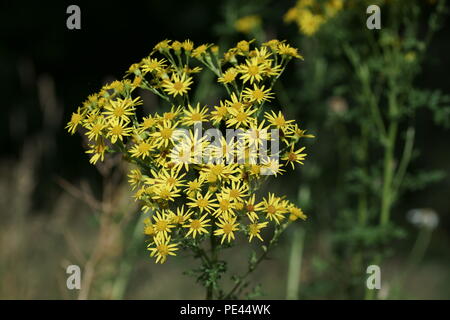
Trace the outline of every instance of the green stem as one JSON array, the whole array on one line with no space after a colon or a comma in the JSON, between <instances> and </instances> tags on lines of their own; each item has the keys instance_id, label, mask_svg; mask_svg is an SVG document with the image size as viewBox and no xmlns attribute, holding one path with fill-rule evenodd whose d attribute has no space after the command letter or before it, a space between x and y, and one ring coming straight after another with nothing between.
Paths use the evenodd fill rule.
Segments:
<instances>
[{"instance_id":1,"label":"green stem","mask_svg":"<svg viewBox=\"0 0 450 320\"><path fill-rule=\"evenodd\" d=\"M299 287L301 271L302 258L303 252L304 240L305 232L303 228L297 228L294 232L292 237L291 254L290 252L289 266L287 280L287 288L286 299L290 300L294 300L298 299L299 295Z\"/></svg>"}]
</instances>

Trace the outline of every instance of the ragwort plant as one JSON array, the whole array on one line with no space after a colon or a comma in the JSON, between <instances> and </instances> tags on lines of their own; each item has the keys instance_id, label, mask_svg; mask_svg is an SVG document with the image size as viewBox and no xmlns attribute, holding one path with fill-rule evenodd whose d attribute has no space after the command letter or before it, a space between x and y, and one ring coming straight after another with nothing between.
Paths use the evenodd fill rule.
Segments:
<instances>
[{"instance_id":1,"label":"ragwort plant","mask_svg":"<svg viewBox=\"0 0 450 320\"><path fill-rule=\"evenodd\" d=\"M336 173L333 194L326 203L317 198L320 194L313 191L313 202L319 206L315 210L317 216L326 216L328 212L340 211L332 239L334 254L325 264L330 272L321 272L326 282L330 274L340 274L341 282L337 288L329 285L328 290L336 290L345 296L361 297L365 274L365 267L371 264L379 265L393 253L391 246L404 233L396 222L399 218L396 206L404 193L409 190L417 190L444 177L440 171L411 172L410 164L420 153L414 142L418 126L417 115L420 109L427 109L432 112L436 124L449 126L449 97L436 90L426 90L417 86L417 79L421 72L421 66L427 57L427 50L433 35L439 29L445 10L445 1L383 1L299 0L284 16L285 23L296 23L300 34L299 43L309 56L314 56L315 60L305 64L299 73L304 89L296 96L288 95L304 104L315 106L315 110L309 111L309 125L321 124L322 141L328 133L336 142L338 158L333 164L326 164L328 158L321 160L321 166L332 166ZM366 9L371 3L381 6L382 30L370 30L366 28ZM374 290L366 290L366 298L374 298ZM317 189L326 190L326 186L319 182ZM431 12L426 18L422 13L427 11ZM354 152L342 151L350 149Z\"/></svg>"},{"instance_id":2,"label":"ragwort plant","mask_svg":"<svg viewBox=\"0 0 450 320\"><path fill-rule=\"evenodd\" d=\"M131 66L123 79L103 86L99 92L91 95L72 116L67 128L70 133L80 130L90 140L88 153L92 164L103 161L107 153L118 153L135 167L129 173L129 182L142 206L142 213L147 216L144 221L143 231L147 237L148 250L157 263L165 263L170 256L175 256L181 250L190 251L201 263L201 267L186 273L193 274L205 288L207 298L235 298L247 285L246 278L266 256L287 226L297 219L306 219L306 214L295 204L271 192L258 200L255 193L270 176L277 176L294 169L296 164L303 164L306 154L300 145L303 138L311 137L292 120L287 120L281 112L276 113L268 107L274 96L272 88L292 59L302 59L297 50L284 41L272 40L256 47L249 41L243 41L221 54L218 46L207 44L196 46L189 39L182 42L165 40L157 44L148 56ZM238 233L250 241L260 241L262 250L261 256L252 255L246 274L234 278L234 285L227 293L220 287L219 281L227 269L226 262L220 259L221 250L235 245ZM208 71L214 73L218 85L223 85L225 97L212 106L207 106L198 101L192 101L190 96L198 75ZM152 93L159 97L166 107L163 113L146 114L141 110L142 98L137 94L138 88ZM269 235L264 229L273 230Z\"/></svg>"}]
</instances>

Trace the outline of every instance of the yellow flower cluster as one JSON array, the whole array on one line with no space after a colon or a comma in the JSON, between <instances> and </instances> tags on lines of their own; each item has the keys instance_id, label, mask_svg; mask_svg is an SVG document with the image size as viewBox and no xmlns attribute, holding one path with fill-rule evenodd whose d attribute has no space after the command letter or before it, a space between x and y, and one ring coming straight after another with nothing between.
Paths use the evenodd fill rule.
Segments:
<instances>
[{"instance_id":1,"label":"yellow flower cluster","mask_svg":"<svg viewBox=\"0 0 450 320\"><path fill-rule=\"evenodd\" d=\"M236 233L242 233L251 241L255 238L262 240L261 231L271 223L278 225L306 217L302 210L284 198L270 193L257 202L255 194L261 182L271 175L284 174L286 165L293 168L296 163L303 164L306 154L302 153L305 148L297 146L303 137L311 137L292 120L287 120L281 112L263 111L266 103L274 98L272 87L292 58L301 58L297 50L283 41L273 40L254 48L252 42L242 41L221 55L217 46L210 44L195 45L189 39L183 42L164 40L156 45L150 55L130 67L124 78L106 85L97 93L90 95L71 117L66 129L72 134L79 129L88 137L90 160L93 164L104 159L105 153L121 152L126 160L137 166L129 172L129 183L136 192L134 197L143 202L142 211L150 215L145 221L145 233L149 238L149 250L156 261L162 263L188 241L197 244L208 234L228 243L235 239ZM225 98L219 100L215 106L204 105L199 102L191 103L189 93L194 89L196 73L203 72L204 66L217 76L217 85L223 85ZM143 115L143 101L137 94L137 88L150 91L161 98L161 103L168 103L166 112ZM199 127L212 128L222 133L231 128L241 130L232 139L222 136L212 142ZM279 152L271 155L262 152L267 144L275 143L277 137L279 141ZM259 161L255 161L254 152L259 153ZM204 161L212 158L223 160L217 161Z\"/></svg>"},{"instance_id":2,"label":"yellow flower cluster","mask_svg":"<svg viewBox=\"0 0 450 320\"><path fill-rule=\"evenodd\" d=\"M325 1L309 0L298 0L295 6L289 9L284 16L284 21L288 23L290 22L294 22L298 25L300 32L308 36L312 36L319 30L322 25L337 14L343 8L344 2L343 0L329 0Z\"/></svg>"}]
</instances>

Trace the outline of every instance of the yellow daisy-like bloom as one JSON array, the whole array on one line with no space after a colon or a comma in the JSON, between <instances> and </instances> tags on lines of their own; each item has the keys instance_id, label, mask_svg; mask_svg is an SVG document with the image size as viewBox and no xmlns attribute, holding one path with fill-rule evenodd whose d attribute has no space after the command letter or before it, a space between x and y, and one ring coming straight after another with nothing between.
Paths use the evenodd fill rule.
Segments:
<instances>
[{"instance_id":1,"label":"yellow daisy-like bloom","mask_svg":"<svg viewBox=\"0 0 450 320\"><path fill-rule=\"evenodd\" d=\"M167 93L174 96L175 97L178 95L182 96L187 93L190 89L190 85L193 83L192 78L193 77L189 77L184 73L180 76L174 73L173 72L171 80L165 80L162 85L162 86Z\"/></svg>"},{"instance_id":2,"label":"yellow daisy-like bloom","mask_svg":"<svg viewBox=\"0 0 450 320\"><path fill-rule=\"evenodd\" d=\"M273 99L273 95L274 95L271 91L270 87L264 91L265 87L263 84L260 88L255 84L254 83L253 88L253 89L249 88L245 88L242 93L243 98L251 102L257 101L259 104L265 101L270 101L268 100Z\"/></svg>"},{"instance_id":3,"label":"yellow daisy-like bloom","mask_svg":"<svg viewBox=\"0 0 450 320\"><path fill-rule=\"evenodd\" d=\"M145 117L142 118L142 122L139 123L139 133L141 133L147 130L152 129L153 129L156 124L158 123L158 119L156 117L152 117L150 114L149 116Z\"/></svg>"},{"instance_id":4,"label":"yellow daisy-like bloom","mask_svg":"<svg viewBox=\"0 0 450 320\"><path fill-rule=\"evenodd\" d=\"M159 42L159 43L154 46L154 50L161 51L165 51L170 49L170 44L171 40L166 39Z\"/></svg>"},{"instance_id":5,"label":"yellow daisy-like bloom","mask_svg":"<svg viewBox=\"0 0 450 320\"><path fill-rule=\"evenodd\" d=\"M157 172L153 170L151 171L154 177L153 180L156 184L159 184L166 185L173 188L183 187L185 186L184 182L185 181L181 179L187 174L185 173L181 173L180 171L181 167L177 168L173 168L169 170L168 170L164 168L161 170Z\"/></svg>"},{"instance_id":6,"label":"yellow daisy-like bloom","mask_svg":"<svg viewBox=\"0 0 450 320\"><path fill-rule=\"evenodd\" d=\"M303 56L300 55L297 48L294 48L287 44L283 43L282 43L278 46L277 50L279 54L289 57L292 57L303 60Z\"/></svg>"},{"instance_id":7,"label":"yellow daisy-like bloom","mask_svg":"<svg viewBox=\"0 0 450 320\"><path fill-rule=\"evenodd\" d=\"M238 73L237 69L232 67L231 67L224 72L221 77L218 78L218 82L226 84L234 81Z\"/></svg>"},{"instance_id":8,"label":"yellow daisy-like bloom","mask_svg":"<svg viewBox=\"0 0 450 320\"><path fill-rule=\"evenodd\" d=\"M199 46L192 51L192 57L199 59L203 57L207 52L207 49L211 47L213 45L209 44L203 44Z\"/></svg>"},{"instance_id":9,"label":"yellow daisy-like bloom","mask_svg":"<svg viewBox=\"0 0 450 320\"><path fill-rule=\"evenodd\" d=\"M300 28L301 32L308 36L311 36L316 33L324 22L324 17L321 15L317 14L313 14L311 11L307 10L300 10L298 15L297 22Z\"/></svg>"},{"instance_id":10,"label":"yellow daisy-like bloom","mask_svg":"<svg viewBox=\"0 0 450 320\"><path fill-rule=\"evenodd\" d=\"M224 102L220 101L220 106L216 106L212 107L215 109L212 111L211 112L211 117L210 117L213 122L213 124L217 125L218 124L227 117L228 113L228 111L227 107Z\"/></svg>"},{"instance_id":11,"label":"yellow daisy-like bloom","mask_svg":"<svg viewBox=\"0 0 450 320\"><path fill-rule=\"evenodd\" d=\"M145 158L150 156L150 152L154 150L154 146L147 140L143 140L133 146L130 152L133 157L145 159Z\"/></svg>"},{"instance_id":12,"label":"yellow daisy-like bloom","mask_svg":"<svg viewBox=\"0 0 450 320\"><path fill-rule=\"evenodd\" d=\"M171 231L171 229L175 227L172 223L171 221L171 217L172 213L170 211L166 213L163 209L161 212L156 212L153 216L154 223L153 226L156 236L157 237L161 238L162 237L167 239L168 235Z\"/></svg>"},{"instance_id":13,"label":"yellow daisy-like bloom","mask_svg":"<svg viewBox=\"0 0 450 320\"><path fill-rule=\"evenodd\" d=\"M107 111L103 112L107 119L111 118L126 121L126 122L131 121L129 117L135 113L135 106L142 104L139 97L134 99L127 98L123 99L119 98L116 100L110 100L110 103L103 108Z\"/></svg>"},{"instance_id":14,"label":"yellow daisy-like bloom","mask_svg":"<svg viewBox=\"0 0 450 320\"><path fill-rule=\"evenodd\" d=\"M229 118L226 122L228 126L233 126L236 128L244 127L248 127L251 123L255 121L255 118L250 117L258 110L250 108L249 108L245 110L244 109L238 110L231 108L230 107L229 112L231 115L230 120Z\"/></svg>"},{"instance_id":15,"label":"yellow daisy-like bloom","mask_svg":"<svg viewBox=\"0 0 450 320\"><path fill-rule=\"evenodd\" d=\"M276 157L266 157L261 160L261 174L264 175L274 175L275 177L279 174L281 174L285 172L285 171L286 170L282 169L282 165Z\"/></svg>"},{"instance_id":16,"label":"yellow daisy-like bloom","mask_svg":"<svg viewBox=\"0 0 450 320\"><path fill-rule=\"evenodd\" d=\"M198 102L195 108L194 108L190 105L189 104L187 111L185 108L184 112L184 116L181 121L184 125L191 126L195 124L195 123L208 121L206 114L208 110L206 106L202 108L200 108L200 104Z\"/></svg>"},{"instance_id":17,"label":"yellow daisy-like bloom","mask_svg":"<svg viewBox=\"0 0 450 320\"><path fill-rule=\"evenodd\" d=\"M259 218L257 212L262 210L262 209L263 204L261 203L255 204L255 194L254 194L248 198L244 203L243 209L244 207L245 212L250 220L250 221L254 222L258 220Z\"/></svg>"},{"instance_id":18,"label":"yellow daisy-like bloom","mask_svg":"<svg viewBox=\"0 0 450 320\"><path fill-rule=\"evenodd\" d=\"M155 186L152 189L155 194L155 195L152 196L152 199L158 200L171 201L175 201L175 198L180 196L180 190L176 188L166 185L157 185L159 186Z\"/></svg>"},{"instance_id":19,"label":"yellow daisy-like bloom","mask_svg":"<svg viewBox=\"0 0 450 320\"><path fill-rule=\"evenodd\" d=\"M218 236L222 236L221 243L222 244L226 238L228 243L229 242L233 239L234 240L235 239L234 232L238 230L239 225L236 221L236 217L232 217L224 218L218 217L219 221L217 223L216 221L216 226L220 229L218 229L214 231L214 235Z\"/></svg>"},{"instance_id":20,"label":"yellow daisy-like bloom","mask_svg":"<svg viewBox=\"0 0 450 320\"><path fill-rule=\"evenodd\" d=\"M214 143L209 146L210 150L210 155L215 159L217 159L221 161L221 162L225 161L227 163L231 163L235 160L238 142L233 138L228 140L224 137L222 136L219 141Z\"/></svg>"},{"instance_id":21,"label":"yellow daisy-like bloom","mask_svg":"<svg viewBox=\"0 0 450 320\"><path fill-rule=\"evenodd\" d=\"M307 154L301 153L305 148L306 147L303 147L295 151L294 150L295 145L292 145L289 152L285 153L285 155L280 159L287 161L287 164L291 164L291 165L294 170L295 166L295 163L299 163L303 165L305 163L301 162L304 161Z\"/></svg>"},{"instance_id":22,"label":"yellow daisy-like bloom","mask_svg":"<svg viewBox=\"0 0 450 320\"><path fill-rule=\"evenodd\" d=\"M87 136L89 140L97 140L102 134L103 129L107 128L106 127L105 119L102 117L97 117L96 120L86 124L85 127L88 131L85 133Z\"/></svg>"},{"instance_id":23,"label":"yellow daisy-like bloom","mask_svg":"<svg viewBox=\"0 0 450 320\"><path fill-rule=\"evenodd\" d=\"M164 58L160 60L153 58L146 58L142 60L142 64L141 68L144 73L145 74L150 72L150 73L154 72L159 73L163 71L163 70L166 66L166 62L167 62Z\"/></svg>"},{"instance_id":24,"label":"yellow daisy-like bloom","mask_svg":"<svg viewBox=\"0 0 450 320\"><path fill-rule=\"evenodd\" d=\"M152 257L156 256L156 263L163 263L167 260L167 256L169 255L173 256L177 255L173 252L178 250L177 245L177 244L172 243L171 245L170 241L170 237L166 239L162 238L158 239L156 238L154 242L155 247L150 247L147 249L151 252L150 256Z\"/></svg>"},{"instance_id":25,"label":"yellow daisy-like bloom","mask_svg":"<svg viewBox=\"0 0 450 320\"><path fill-rule=\"evenodd\" d=\"M128 124L129 123L119 119L115 119L109 122L109 129L107 133L107 137L110 138L112 143L116 143L117 141L118 140L123 141L124 136L129 136L133 128L127 127Z\"/></svg>"},{"instance_id":26,"label":"yellow daisy-like bloom","mask_svg":"<svg viewBox=\"0 0 450 320\"><path fill-rule=\"evenodd\" d=\"M188 197L188 199L192 202L188 202L187 205L192 208L198 208L200 211L201 214L204 210L205 211L209 213L213 210L214 210L214 205L216 201L217 200L211 199L212 195L212 193L208 191L204 196L200 193L198 194L194 197Z\"/></svg>"},{"instance_id":27,"label":"yellow daisy-like bloom","mask_svg":"<svg viewBox=\"0 0 450 320\"><path fill-rule=\"evenodd\" d=\"M225 163L219 162L220 163L206 164L201 170L201 175L204 176L210 174L214 175L219 180L226 179L230 179L231 176L239 171L239 170L236 164L232 164L226 165Z\"/></svg>"},{"instance_id":28,"label":"yellow daisy-like bloom","mask_svg":"<svg viewBox=\"0 0 450 320\"><path fill-rule=\"evenodd\" d=\"M158 130L150 135L155 138L155 146L158 147L162 147L160 146L166 147L171 143L173 144L176 137L176 132L178 124L178 122L175 123L170 121L163 121L163 123L161 124L156 125L156 129Z\"/></svg>"},{"instance_id":29,"label":"yellow daisy-like bloom","mask_svg":"<svg viewBox=\"0 0 450 320\"><path fill-rule=\"evenodd\" d=\"M235 182L237 181L231 181L231 186L223 188L224 193L228 195L233 202L242 202L243 198L248 196L248 193L249 189L247 185L241 181Z\"/></svg>"},{"instance_id":30,"label":"yellow daisy-like bloom","mask_svg":"<svg viewBox=\"0 0 450 320\"><path fill-rule=\"evenodd\" d=\"M197 193L201 192L201 188L204 182L204 181L202 178L198 178L187 182L187 187L184 191L187 195L189 197L194 197L198 194Z\"/></svg>"},{"instance_id":31,"label":"yellow daisy-like bloom","mask_svg":"<svg viewBox=\"0 0 450 320\"><path fill-rule=\"evenodd\" d=\"M213 216L218 217L216 216L227 217L234 216L234 212L235 206L232 202L229 196L230 195L225 194L221 193L223 194L218 194L216 195L217 203L213 205L218 208L216 210L213 215Z\"/></svg>"},{"instance_id":32,"label":"yellow daisy-like bloom","mask_svg":"<svg viewBox=\"0 0 450 320\"><path fill-rule=\"evenodd\" d=\"M202 217L198 219L194 219L190 218L187 224L182 226L189 229L189 230L185 237L190 237L188 236L192 234L192 238L196 238L197 234L201 235L202 234L207 234L208 232L209 231L205 228L210 226L211 225L207 223L211 220L205 218L208 216L208 212L202 216Z\"/></svg>"},{"instance_id":33,"label":"yellow daisy-like bloom","mask_svg":"<svg viewBox=\"0 0 450 320\"><path fill-rule=\"evenodd\" d=\"M262 205L262 211L266 213L266 219L267 217L270 221L274 220L277 224L279 224L281 220L285 218L284 213L286 213L288 209L281 205L281 200L280 198L275 196L273 193L269 193L269 194L268 198L263 198Z\"/></svg>"},{"instance_id":34,"label":"yellow daisy-like bloom","mask_svg":"<svg viewBox=\"0 0 450 320\"><path fill-rule=\"evenodd\" d=\"M186 52L190 52L192 51L194 47L194 43L190 40L188 39L182 42L182 46Z\"/></svg>"},{"instance_id":35,"label":"yellow daisy-like bloom","mask_svg":"<svg viewBox=\"0 0 450 320\"><path fill-rule=\"evenodd\" d=\"M265 112L264 116L269 122L272 126L285 132L288 130L288 125L294 122L293 120L286 120L284 116L280 110L277 115L273 110L269 113L270 112Z\"/></svg>"},{"instance_id":36,"label":"yellow daisy-like bloom","mask_svg":"<svg viewBox=\"0 0 450 320\"><path fill-rule=\"evenodd\" d=\"M249 146L257 146L255 147L263 146L266 141L270 140L270 133L269 129L264 127L265 125L265 120L264 120L258 124L255 122L250 123L249 128L241 135L243 139L247 142Z\"/></svg>"},{"instance_id":37,"label":"yellow daisy-like bloom","mask_svg":"<svg viewBox=\"0 0 450 320\"><path fill-rule=\"evenodd\" d=\"M172 106L169 112L164 112L162 118L165 120L174 121L181 113L183 108L180 106L179 105L176 109L175 106Z\"/></svg>"},{"instance_id":38,"label":"yellow daisy-like bloom","mask_svg":"<svg viewBox=\"0 0 450 320\"><path fill-rule=\"evenodd\" d=\"M156 233L153 223L150 222L152 221L148 218L144 220L144 234L150 236L154 236Z\"/></svg>"},{"instance_id":39,"label":"yellow daisy-like bloom","mask_svg":"<svg viewBox=\"0 0 450 320\"><path fill-rule=\"evenodd\" d=\"M259 223L255 222L250 224L249 223L248 230L249 238L249 242L251 242L254 237L256 237L262 241L263 241L263 239L260 234L261 230L262 229L268 226L268 222L263 222Z\"/></svg>"},{"instance_id":40,"label":"yellow daisy-like bloom","mask_svg":"<svg viewBox=\"0 0 450 320\"><path fill-rule=\"evenodd\" d=\"M188 210L186 212L184 205L180 207L177 207L176 214L173 214L171 217L171 222L175 224L182 225L183 225L187 222L189 218L192 214L192 212Z\"/></svg>"},{"instance_id":41,"label":"yellow daisy-like bloom","mask_svg":"<svg viewBox=\"0 0 450 320\"><path fill-rule=\"evenodd\" d=\"M290 214L289 219L292 221L294 221L298 219L299 218L306 221L307 217L301 209L297 207L292 205L293 206L289 206L288 210Z\"/></svg>"},{"instance_id":42,"label":"yellow daisy-like bloom","mask_svg":"<svg viewBox=\"0 0 450 320\"><path fill-rule=\"evenodd\" d=\"M246 105L237 97L235 93L232 93L231 96L231 100L226 100L225 102L229 107L230 109L228 110L233 110L240 111L245 108Z\"/></svg>"},{"instance_id":43,"label":"yellow daisy-like bloom","mask_svg":"<svg viewBox=\"0 0 450 320\"><path fill-rule=\"evenodd\" d=\"M104 155L107 148L107 147L102 139L100 139L94 144L88 144L89 148L86 152L86 153L91 154L93 154L89 161L91 164L95 164L99 161L97 160L103 161L104 159Z\"/></svg>"},{"instance_id":44,"label":"yellow daisy-like bloom","mask_svg":"<svg viewBox=\"0 0 450 320\"><path fill-rule=\"evenodd\" d=\"M74 134L79 124L81 124L84 118L84 116L81 110L81 108L78 108L77 111L78 112L72 113L71 119L68 123L66 127L66 128L70 134Z\"/></svg>"},{"instance_id":45,"label":"yellow daisy-like bloom","mask_svg":"<svg viewBox=\"0 0 450 320\"><path fill-rule=\"evenodd\" d=\"M128 175L129 180L128 181L130 185L131 185L133 190L141 183L143 176L141 170L137 169L132 169Z\"/></svg>"},{"instance_id":46,"label":"yellow daisy-like bloom","mask_svg":"<svg viewBox=\"0 0 450 320\"><path fill-rule=\"evenodd\" d=\"M254 58L250 59L247 59L245 64L239 66L239 72L242 74L240 78L245 84L248 80L252 85L254 81L258 82L262 80L263 79L263 75L265 71L265 65L260 63L258 58Z\"/></svg>"}]
</instances>

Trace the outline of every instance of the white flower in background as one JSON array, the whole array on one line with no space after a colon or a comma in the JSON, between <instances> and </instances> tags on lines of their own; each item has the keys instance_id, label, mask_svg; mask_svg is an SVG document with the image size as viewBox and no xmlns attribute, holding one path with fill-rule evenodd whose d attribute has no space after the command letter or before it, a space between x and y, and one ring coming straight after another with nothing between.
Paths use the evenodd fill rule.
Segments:
<instances>
[{"instance_id":1,"label":"white flower in background","mask_svg":"<svg viewBox=\"0 0 450 320\"><path fill-rule=\"evenodd\" d=\"M420 208L416 209L413 209L407 212L407 220L414 225L421 227L427 228L431 230L435 229L438 226L439 222L439 217L437 213L433 210L428 208Z\"/></svg>"}]
</instances>

